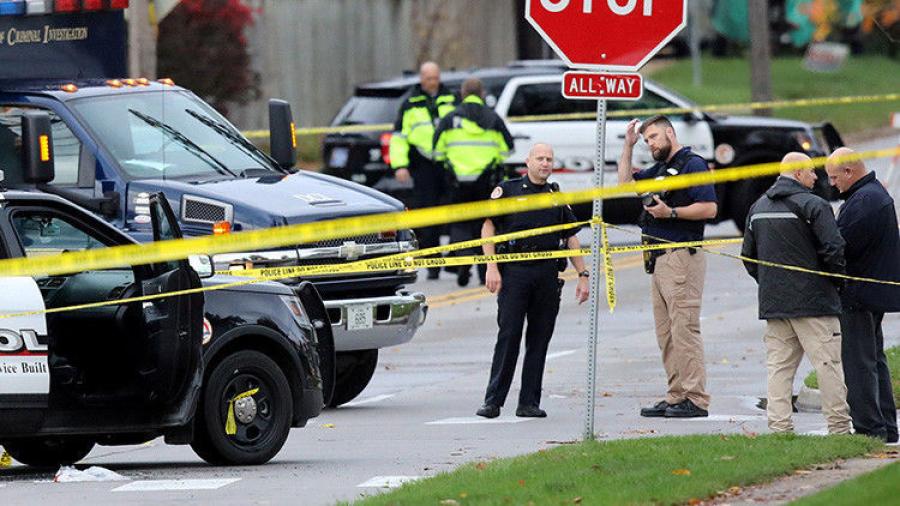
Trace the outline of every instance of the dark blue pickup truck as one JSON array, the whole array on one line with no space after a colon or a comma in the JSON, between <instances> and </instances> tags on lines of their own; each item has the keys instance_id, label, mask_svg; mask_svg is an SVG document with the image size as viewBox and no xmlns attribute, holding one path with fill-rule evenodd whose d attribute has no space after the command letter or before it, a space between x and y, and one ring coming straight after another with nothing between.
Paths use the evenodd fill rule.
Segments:
<instances>
[{"instance_id":1,"label":"dark blue pickup truck","mask_svg":"<svg viewBox=\"0 0 900 506\"><path fill-rule=\"evenodd\" d=\"M143 204L148 194L164 193L185 235L219 234L335 218L404 210L400 202L377 191L338 178L296 170L292 119L289 106L283 101L270 101L271 155L260 151L220 114L193 93L167 80L125 79L125 28L122 9L80 12L79 3L6 1L0 3L0 164L9 187L27 186L20 175L21 116L38 111L51 116L57 177L39 189L63 197L90 210L141 242L150 239L149 209ZM403 270L309 277L324 299L335 340L337 380L329 403L335 407L355 397L365 388L375 371L379 348L406 343L424 322L427 308L423 294L404 292L404 286L417 280L415 271ZM215 256L218 271L253 268L346 262L416 249L416 239L410 230L386 230L380 233L261 251ZM66 12L42 12L50 5L65 6ZM102 5L121 7L129 2L117 1ZM288 286L299 286L300 279L287 279Z\"/></svg>"}]
</instances>

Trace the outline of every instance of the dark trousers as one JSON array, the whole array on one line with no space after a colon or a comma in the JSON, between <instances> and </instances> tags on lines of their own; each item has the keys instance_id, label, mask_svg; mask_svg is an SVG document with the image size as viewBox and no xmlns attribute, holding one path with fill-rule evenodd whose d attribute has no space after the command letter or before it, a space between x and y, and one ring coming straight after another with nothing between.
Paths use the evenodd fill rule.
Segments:
<instances>
[{"instance_id":1,"label":"dark trousers","mask_svg":"<svg viewBox=\"0 0 900 506\"><path fill-rule=\"evenodd\" d=\"M559 308L561 286L555 262L550 260L517 264L508 264L501 266L502 285L498 298L498 318L499 330L494 352L489 382L484 403L503 407L510 388L518 357L524 324L528 322L525 334L525 354L522 373L522 384L519 396L519 406L540 406L542 379L546 356Z\"/></svg>"},{"instance_id":2,"label":"dark trousers","mask_svg":"<svg viewBox=\"0 0 900 506\"><path fill-rule=\"evenodd\" d=\"M410 208L416 209L437 206L446 203L447 195L447 185L446 170L442 164L436 163L421 156L415 150L411 150L410 173L413 179L414 188L412 197L410 201ZM420 249L430 248L440 245L440 237L443 226L422 227L415 230ZM438 272L440 267L432 267L429 271Z\"/></svg>"},{"instance_id":3,"label":"dark trousers","mask_svg":"<svg viewBox=\"0 0 900 506\"><path fill-rule=\"evenodd\" d=\"M845 311L840 317L842 333L842 359L851 417L855 431L859 433L888 439L896 440L898 433L895 404L893 397L890 375L885 355L882 328L883 313L864 311Z\"/></svg>"},{"instance_id":4,"label":"dark trousers","mask_svg":"<svg viewBox=\"0 0 900 506\"><path fill-rule=\"evenodd\" d=\"M476 181L459 183L454 189L452 199L453 203L461 203L478 201L488 199L492 189L490 185L491 172L486 169ZM450 242L453 243L481 238L481 230L484 220L480 219L463 222L457 222L449 224ZM453 256L461 256L478 255L482 253L481 248L468 248L453 252ZM485 282L486 265L480 263L477 268L481 282ZM467 271L471 269L469 265L459 266L459 271Z\"/></svg>"}]
</instances>

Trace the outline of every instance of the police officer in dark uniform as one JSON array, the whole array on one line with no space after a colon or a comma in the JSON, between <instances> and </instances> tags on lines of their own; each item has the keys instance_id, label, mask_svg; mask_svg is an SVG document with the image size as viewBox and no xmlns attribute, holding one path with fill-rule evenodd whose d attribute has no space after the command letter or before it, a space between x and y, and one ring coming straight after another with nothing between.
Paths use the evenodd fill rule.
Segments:
<instances>
[{"instance_id":1,"label":"police officer in dark uniform","mask_svg":"<svg viewBox=\"0 0 900 506\"><path fill-rule=\"evenodd\" d=\"M525 352L520 393L516 417L546 417L546 412L540 408L541 387L546 355L559 309L562 281L558 277L558 261L550 259L487 265L486 286L493 293L498 293L498 318L499 330L484 404L475 414L488 418L498 417L509 390L517 361L524 324L527 317L528 325L525 335ZM528 171L527 176L503 182L491 193L491 198L513 197L558 191L557 184L547 182L553 168L553 150L548 144L537 144L532 147L526 160ZM574 223L576 219L570 207L563 206L500 216L485 220L482 230L482 237L566 223ZM561 247L578 250L581 246L575 235L577 227L565 231L517 240L497 246L496 253L510 253L557 250ZM573 256L570 261L579 272L576 299L582 304L589 296L588 275L582 256ZM483 248L486 255L496 254L494 244L485 244Z\"/></svg>"}]
</instances>

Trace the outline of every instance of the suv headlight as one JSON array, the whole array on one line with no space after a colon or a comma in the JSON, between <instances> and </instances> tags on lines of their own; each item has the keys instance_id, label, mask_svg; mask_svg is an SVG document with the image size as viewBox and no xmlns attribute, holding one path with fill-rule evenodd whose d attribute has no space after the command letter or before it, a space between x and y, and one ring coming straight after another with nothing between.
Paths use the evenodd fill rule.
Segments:
<instances>
[{"instance_id":1,"label":"suv headlight","mask_svg":"<svg viewBox=\"0 0 900 506\"><path fill-rule=\"evenodd\" d=\"M806 132L802 131L796 131L792 132L792 136L802 149L806 152L810 151L815 147L815 142L811 135Z\"/></svg>"}]
</instances>

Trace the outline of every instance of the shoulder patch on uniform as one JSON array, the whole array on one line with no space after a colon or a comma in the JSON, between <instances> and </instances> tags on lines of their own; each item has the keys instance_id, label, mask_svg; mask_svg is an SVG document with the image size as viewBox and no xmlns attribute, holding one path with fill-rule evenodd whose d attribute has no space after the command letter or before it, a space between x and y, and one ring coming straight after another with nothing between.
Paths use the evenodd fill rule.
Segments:
<instances>
[{"instance_id":1,"label":"shoulder patch on uniform","mask_svg":"<svg viewBox=\"0 0 900 506\"><path fill-rule=\"evenodd\" d=\"M503 189L501 186L497 186L490 195L491 199L495 199L500 198L503 194Z\"/></svg>"}]
</instances>

